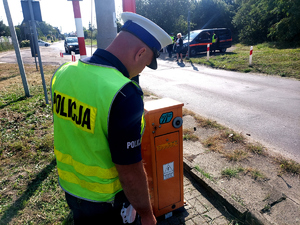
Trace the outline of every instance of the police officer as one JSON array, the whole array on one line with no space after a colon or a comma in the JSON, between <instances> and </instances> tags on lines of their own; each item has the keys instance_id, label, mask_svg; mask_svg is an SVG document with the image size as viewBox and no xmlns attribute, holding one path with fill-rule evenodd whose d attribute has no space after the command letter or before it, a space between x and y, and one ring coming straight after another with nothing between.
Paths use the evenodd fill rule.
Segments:
<instances>
[{"instance_id":1,"label":"police officer","mask_svg":"<svg viewBox=\"0 0 300 225\"><path fill-rule=\"evenodd\" d=\"M173 46L175 42L175 37L173 33L172 34L171 32L170 37L172 40L172 44L171 44L167 46L167 50L169 55L169 58L172 58Z\"/></svg>"},{"instance_id":2,"label":"police officer","mask_svg":"<svg viewBox=\"0 0 300 225\"><path fill-rule=\"evenodd\" d=\"M212 50L214 54L217 48L218 38L215 32L213 30L212 41Z\"/></svg>"},{"instance_id":3,"label":"police officer","mask_svg":"<svg viewBox=\"0 0 300 225\"><path fill-rule=\"evenodd\" d=\"M150 225L156 224L156 219L153 213L149 195L147 179L141 157L141 141L144 125L143 113L144 107L142 98L143 93L139 85L130 79L136 76L147 66L156 70L159 50L173 42L167 33L151 21L137 14L126 12L121 15L124 22L121 32L105 50L98 48L92 56L79 61L64 64L54 73L51 83L51 88L53 107L54 129L54 150L56 158L60 186L65 192L67 202L72 211L75 224L112 224L135 223L139 217L142 224Z\"/></svg>"}]
</instances>

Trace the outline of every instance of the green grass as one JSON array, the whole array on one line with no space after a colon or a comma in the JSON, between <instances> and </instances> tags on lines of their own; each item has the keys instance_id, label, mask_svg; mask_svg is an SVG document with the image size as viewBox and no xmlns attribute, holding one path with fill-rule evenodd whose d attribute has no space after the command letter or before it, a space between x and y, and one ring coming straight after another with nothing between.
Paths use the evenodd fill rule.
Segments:
<instances>
[{"instance_id":1,"label":"green grass","mask_svg":"<svg viewBox=\"0 0 300 225\"><path fill-rule=\"evenodd\" d=\"M91 44L91 39L85 39L85 44L86 46L90 46ZM96 45L97 47L97 40L96 39L92 39L92 45L95 46Z\"/></svg>"},{"instance_id":2,"label":"green grass","mask_svg":"<svg viewBox=\"0 0 300 225\"><path fill-rule=\"evenodd\" d=\"M266 178L266 176L261 172L257 169L255 169L250 167L246 169L245 173L250 173L251 178L253 178L255 180L262 180Z\"/></svg>"},{"instance_id":3,"label":"green grass","mask_svg":"<svg viewBox=\"0 0 300 225\"><path fill-rule=\"evenodd\" d=\"M195 169L198 171L205 177L212 181L216 181L215 180L212 175L206 172L198 166L195 166Z\"/></svg>"},{"instance_id":4,"label":"green grass","mask_svg":"<svg viewBox=\"0 0 300 225\"><path fill-rule=\"evenodd\" d=\"M244 171L245 170L241 167L236 167L238 168L225 168L225 169L221 171L221 175L228 178L237 177L239 176L239 173Z\"/></svg>"},{"instance_id":5,"label":"green grass","mask_svg":"<svg viewBox=\"0 0 300 225\"><path fill-rule=\"evenodd\" d=\"M246 46L241 44L234 45L235 48L232 52L218 53L210 57L209 61L206 60L206 53L199 54L194 58L190 58L190 61L194 63L203 64L214 68L218 68L222 69L242 72L247 73L251 72L254 73L261 73L280 76L285 77L289 77L293 78L300 79L300 48L288 48L285 46L281 46L276 43L265 43L261 44L255 45L253 47L252 66L249 66L249 58L250 46Z\"/></svg>"},{"instance_id":6,"label":"green grass","mask_svg":"<svg viewBox=\"0 0 300 225\"><path fill-rule=\"evenodd\" d=\"M41 84L39 76L37 82L33 81L32 75L27 73L29 80L31 97L28 98L24 97L23 85L12 83L7 83L3 89L0 89L0 158L1 162L0 167L0 224L71 224L70 211L65 200L64 194L57 181L57 176L56 163L53 151L53 131L51 105L46 105L42 85L33 85L33 83L37 84ZM45 67L44 71L47 85L48 84L54 69ZM15 67L0 74L0 78L16 72ZM5 65L0 65L0 70L4 71ZM48 97L50 96L48 85ZM2 80L3 83L9 80Z\"/></svg>"}]
</instances>

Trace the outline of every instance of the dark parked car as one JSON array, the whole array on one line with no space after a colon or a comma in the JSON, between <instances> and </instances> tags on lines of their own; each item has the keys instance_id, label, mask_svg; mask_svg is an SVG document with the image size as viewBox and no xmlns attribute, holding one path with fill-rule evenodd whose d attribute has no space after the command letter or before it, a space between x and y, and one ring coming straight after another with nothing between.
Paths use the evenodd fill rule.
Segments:
<instances>
[{"instance_id":1,"label":"dark parked car","mask_svg":"<svg viewBox=\"0 0 300 225\"><path fill-rule=\"evenodd\" d=\"M79 48L78 41L77 37L67 37L65 40L64 44L65 52L69 54L71 54L71 51L74 51L75 53L79 53Z\"/></svg>"},{"instance_id":2,"label":"dark parked car","mask_svg":"<svg viewBox=\"0 0 300 225\"><path fill-rule=\"evenodd\" d=\"M190 42L188 42L188 35L186 35L183 41L183 52L187 52L188 50L188 45L190 45L190 56L195 56L198 52L202 52L207 51L207 44L213 45L212 44L212 38L213 32L215 32L218 38L218 40L216 44L216 50L218 50L221 52L226 52L227 48L231 47L232 40L231 33L230 29L226 28L216 28L212 29L208 29L196 30L190 32Z\"/></svg>"}]
</instances>

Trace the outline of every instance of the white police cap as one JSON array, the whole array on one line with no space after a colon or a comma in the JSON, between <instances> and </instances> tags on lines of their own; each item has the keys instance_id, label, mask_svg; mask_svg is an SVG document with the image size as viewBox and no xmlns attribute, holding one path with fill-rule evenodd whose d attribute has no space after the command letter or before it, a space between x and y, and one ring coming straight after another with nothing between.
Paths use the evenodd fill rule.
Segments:
<instances>
[{"instance_id":1,"label":"white police cap","mask_svg":"<svg viewBox=\"0 0 300 225\"><path fill-rule=\"evenodd\" d=\"M154 54L151 64L147 66L152 69L157 69L157 64L156 60L159 56L159 51L164 47L170 44L172 44L172 40L168 34L161 28L153 22L146 18L142 16L135 13L127 12L123 12L121 15L122 21L123 19L124 24L121 29L121 30L129 32L137 37L142 41L152 50Z\"/></svg>"}]
</instances>

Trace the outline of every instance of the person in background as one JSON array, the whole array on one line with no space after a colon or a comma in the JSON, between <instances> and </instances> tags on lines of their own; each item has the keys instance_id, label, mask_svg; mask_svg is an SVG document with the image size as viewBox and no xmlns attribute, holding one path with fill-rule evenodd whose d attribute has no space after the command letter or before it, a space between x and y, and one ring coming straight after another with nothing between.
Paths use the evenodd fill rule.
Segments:
<instances>
[{"instance_id":1,"label":"person in background","mask_svg":"<svg viewBox=\"0 0 300 225\"><path fill-rule=\"evenodd\" d=\"M214 31L213 30L212 41L212 45L211 49L212 47L212 51L214 54L217 48L218 38L218 37Z\"/></svg>"},{"instance_id":2,"label":"person in background","mask_svg":"<svg viewBox=\"0 0 300 225\"><path fill-rule=\"evenodd\" d=\"M177 39L175 43L176 45L176 49L177 59L176 61L180 60L179 59L179 55L181 59L181 62L183 62L182 53L183 42L181 33L178 33L177 35Z\"/></svg>"},{"instance_id":3,"label":"person in background","mask_svg":"<svg viewBox=\"0 0 300 225\"><path fill-rule=\"evenodd\" d=\"M120 16L124 22L121 31L106 49L97 49L92 56L75 62L70 62L63 65L54 73L51 82L51 93L53 108L54 132L54 151L56 158L60 186L65 192L66 200L73 214L74 224L135 224L152 225L156 224L156 219L153 213L149 195L147 177L143 166L141 154L141 139L145 125L144 116L143 92L137 83L130 80L136 76L147 66L152 69L156 69L160 50L173 42L168 34L153 22L135 13L125 12Z\"/></svg>"},{"instance_id":4,"label":"person in background","mask_svg":"<svg viewBox=\"0 0 300 225\"><path fill-rule=\"evenodd\" d=\"M172 58L173 46L175 42L175 37L172 32L170 35L170 37L172 40L172 44L171 44L167 46L167 50L169 55L169 58Z\"/></svg>"}]
</instances>

